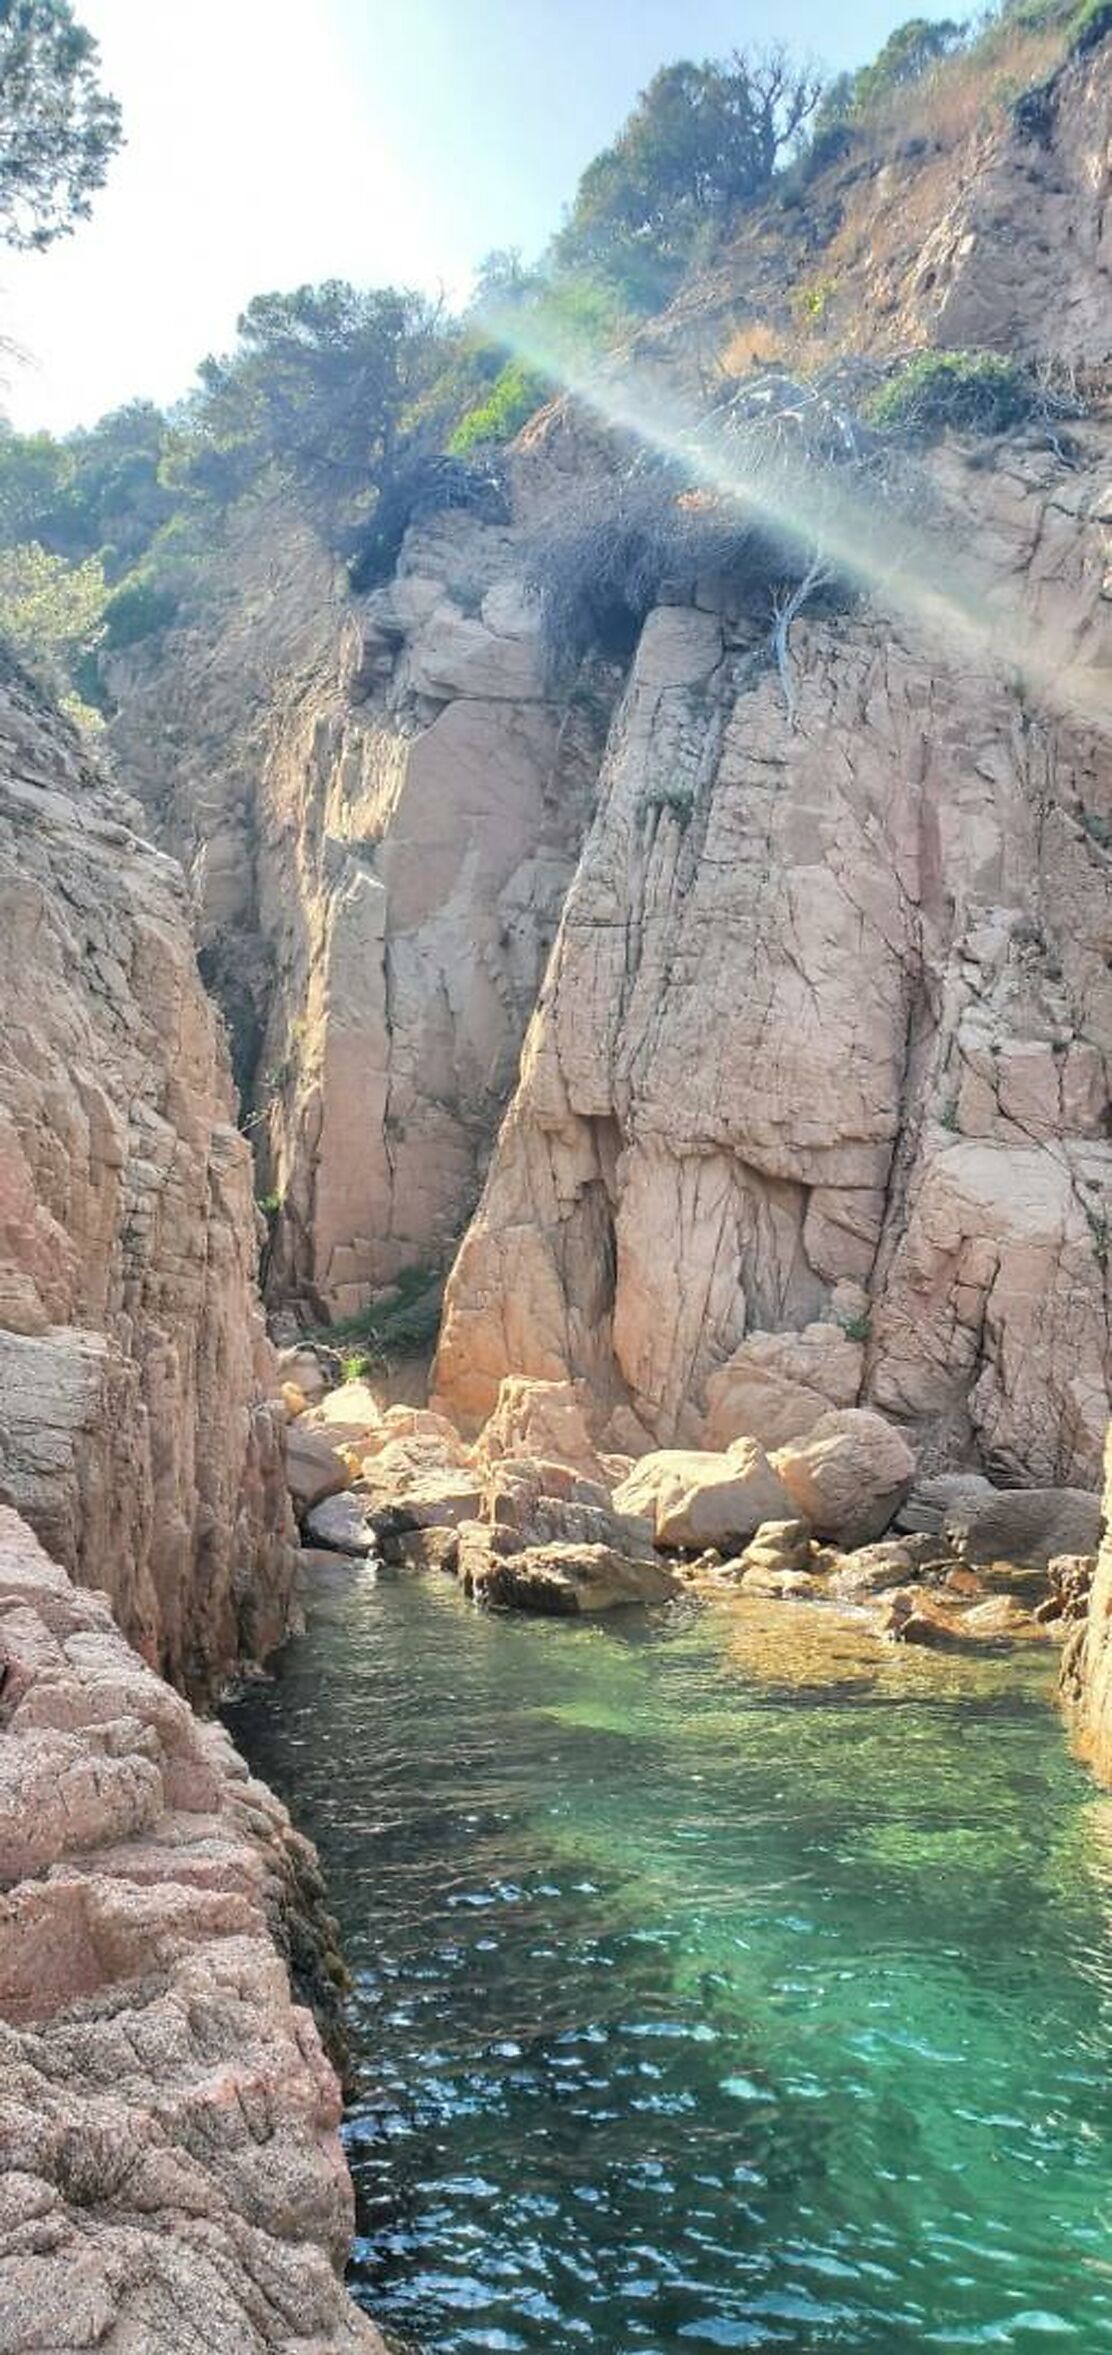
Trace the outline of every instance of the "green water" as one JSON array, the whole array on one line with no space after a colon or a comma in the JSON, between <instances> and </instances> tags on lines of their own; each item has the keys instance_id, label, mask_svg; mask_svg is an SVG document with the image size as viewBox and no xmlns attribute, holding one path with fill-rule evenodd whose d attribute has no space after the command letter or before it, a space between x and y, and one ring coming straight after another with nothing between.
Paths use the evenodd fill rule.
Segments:
<instances>
[{"instance_id":1,"label":"green water","mask_svg":"<svg viewBox=\"0 0 1112 2355\"><path fill-rule=\"evenodd\" d=\"M321 1847L352 1968L358 2083L346 2135L361 2208L354 2290L385 2323L433 2351L788 2349L1112 2349L1112 1810L1069 1759L1048 1695L1054 1661L1042 1647L963 1665L874 1646L812 1607L726 1605L594 1624L479 1617L451 1582L358 1571L332 1585L271 1686L256 1688L230 1714L236 1736Z\"/></svg>"}]
</instances>

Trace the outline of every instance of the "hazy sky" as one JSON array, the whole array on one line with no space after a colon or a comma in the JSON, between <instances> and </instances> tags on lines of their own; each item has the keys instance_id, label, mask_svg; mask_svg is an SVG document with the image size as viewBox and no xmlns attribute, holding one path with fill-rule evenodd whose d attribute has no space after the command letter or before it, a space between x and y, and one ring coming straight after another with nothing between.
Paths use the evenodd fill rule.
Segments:
<instances>
[{"instance_id":1,"label":"hazy sky","mask_svg":"<svg viewBox=\"0 0 1112 2355\"><path fill-rule=\"evenodd\" d=\"M7 367L2 403L16 425L65 429L139 393L170 401L187 387L199 357L233 342L235 317L253 293L331 276L465 293L474 264L491 246L518 245L531 257L545 244L586 162L611 136L656 66L680 55L719 55L738 43L782 38L831 69L863 61L921 1L737 0L186 0L77 0L77 15L100 40L105 81L123 103L127 140L89 222L47 255L0 254L0 328L29 354L28 365Z\"/></svg>"}]
</instances>

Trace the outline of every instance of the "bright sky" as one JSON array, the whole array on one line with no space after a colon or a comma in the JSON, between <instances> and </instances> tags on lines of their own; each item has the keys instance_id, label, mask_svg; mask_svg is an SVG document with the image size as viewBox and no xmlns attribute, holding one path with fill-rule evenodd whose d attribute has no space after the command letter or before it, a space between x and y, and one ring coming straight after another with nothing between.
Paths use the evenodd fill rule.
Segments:
<instances>
[{"instance_id":1,"label":"bright sky","mask_svg":"<svg viewBox=\"0 0 1112 2355\"><path fill-rule=\"evenodd\" d=\"M64 430L140 393L168 402L185 390L201 355L231 346L237 314L252 294L335 275L368 285L393 281L464 296L476 261L493 246L519 245L530 259L544 246L587 161L608 141L658 64L780 38L832 70L865 61L905 16L925 10L910 0L615 0L187 0L77 0L76 13L101 43L103 79L123 104L127 142L88 223L45 255L0 254L0 329L28 354L25 365L7 364L1 403L17 426Z\"/></svg>"}]
</instances>

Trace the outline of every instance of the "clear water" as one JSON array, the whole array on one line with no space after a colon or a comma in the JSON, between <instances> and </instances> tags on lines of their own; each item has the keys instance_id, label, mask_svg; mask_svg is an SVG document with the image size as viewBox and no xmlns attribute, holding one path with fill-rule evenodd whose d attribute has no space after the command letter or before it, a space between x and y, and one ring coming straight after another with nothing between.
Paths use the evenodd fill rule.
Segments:
<instances>
[{"instance_id":1,"label":"clear water","mask_svg":"<svg viewBox=\"0 0 1112 2355\"><path fill-rule=\"evenodd\" d=\"M346 2135L361 2208L353 2287L381 2320L428 2350L639 2351L772 2348L900 2355L910 2349L1112 2350L1112 1812L1069 1758L1048 1696L1054 1661L1042 1647L968 1665L879 1648L810 1606L733 1604L594 1625L477 1616L451 1582L352 1572L329 1590L271 1686L254 1689L230 1715L236 1736L321 1847L354 1974L358 2086Z\"/></svg>"}]
</instances>

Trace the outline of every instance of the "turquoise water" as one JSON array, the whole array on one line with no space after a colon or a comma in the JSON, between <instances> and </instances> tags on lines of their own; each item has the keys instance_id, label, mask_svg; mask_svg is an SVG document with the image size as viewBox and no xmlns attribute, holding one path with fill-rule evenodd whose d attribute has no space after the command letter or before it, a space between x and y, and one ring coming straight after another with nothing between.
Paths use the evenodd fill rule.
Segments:
<instances>
[{"instance_id":1,"label":"turquoise water","mask_svg":"<svg viewBox=\"0 0 1112 2355\"><path fill-rule=\"evenodd\" d=\"M358 2081L346 2135L361 2208L353 2288L381 2320L428 2350L638 2351L775 2348L899 2355L910 2349L1112 2350L1112 1809L1070 1760L1048 1698L1054 1658L1042 1646L970 1664L881 1648L812 1606L731 1604L593 1624L478 1616L450 1581L354 1571L331 1585L271 1686L255 1687L229 1715L236 1737L320 1845L352 1969Z\"/></svg>"}]
</instances>

